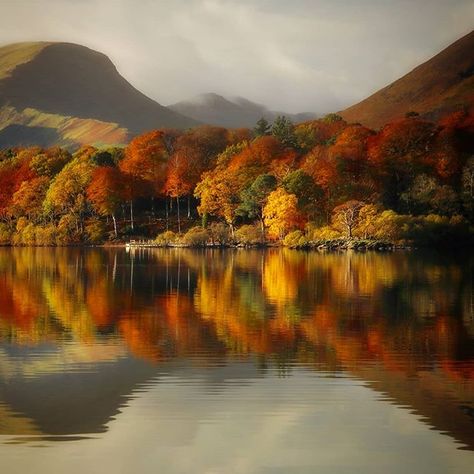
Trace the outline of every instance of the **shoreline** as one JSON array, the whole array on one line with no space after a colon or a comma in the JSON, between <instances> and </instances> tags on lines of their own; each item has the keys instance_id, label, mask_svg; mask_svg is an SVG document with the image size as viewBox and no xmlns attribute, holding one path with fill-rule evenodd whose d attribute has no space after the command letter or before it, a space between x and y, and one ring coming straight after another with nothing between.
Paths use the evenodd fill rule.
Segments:
<instances>
[{"instance_id":1,"label":"shoreline","mask_svg":"<svg viewBox=\"0 0 474 474\"><path fill-rule=\"evenodd\" d=\"M24 245L16 245L8 243L0 244L0 247L8 248L114 248L137 249L166 248L209 249L257 249L284 248L302 250L321 251L365 251L369 250L378 251L409 250L417 248L412 245L392 242L360 239L334 239L332 240L321 240L308 242L303 245L287 245L277 242L253 243L216 243L216 242L201 244L171 243L158 243L154 241L137 241L114 243L104 243L98 244L86 243L82 243L59 245L36 245L32 244Z\"/></svg>"}]
</instances>

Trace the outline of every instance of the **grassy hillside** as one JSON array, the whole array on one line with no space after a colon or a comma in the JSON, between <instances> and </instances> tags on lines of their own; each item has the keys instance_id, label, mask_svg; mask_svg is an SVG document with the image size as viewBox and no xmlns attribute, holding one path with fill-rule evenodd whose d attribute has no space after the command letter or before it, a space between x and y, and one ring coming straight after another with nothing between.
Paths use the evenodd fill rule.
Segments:
<instances>
[{"instance_id":1,"label":"grassy hillside","mask_svg":"<svg viewBox=\"0 0 474 474\"><path fill-rule=\"evenodd\" d=\"M22 125L24 139L29 137L24 127L52 128L61 138L63 144L71 138L78 143L107 142L116 140L125 141L132 136L147 130L161 127L186 128L197 124L197 122L162 106L137 90L121 76L107 56L79 45L66 43L20 43L0 48L0 117L10 116L10 121L0 120L0 132L11 125ZM48 122L40 125L32 122L39 121ZM17 118L11 122L12 113ZM31 132L37 137L38 130Z\"/></svg>"},{"instance_id":2,"label":"grassy hillside","mask_svg":"<svg viewBox=\"0 0 474 474\"><path fill-rule=\"evenodd\" d=\"M435 120L444 115L455 110L464 109L472 110L474 106L474 30L460 39L426 62L422 64L403 77L359 103L341 112L342 117L349 122L358 122L373 128L378 128L384 124L404 116L407 112L414 111L428 119Z\"/></svg>"}]
</instances>

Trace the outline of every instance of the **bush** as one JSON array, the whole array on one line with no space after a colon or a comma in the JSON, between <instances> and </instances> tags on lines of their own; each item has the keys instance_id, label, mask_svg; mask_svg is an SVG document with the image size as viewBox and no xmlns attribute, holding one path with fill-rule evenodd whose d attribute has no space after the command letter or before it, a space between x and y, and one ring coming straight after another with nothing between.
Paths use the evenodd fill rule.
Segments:
<instances>
[{"instance_id":1,"label":"bush","mask_svg":"<svg viewBox=\"0 0 474 474\"><path fill-rule=\"evenodd\" d=\"M305 235L304 235L302 231L298 230L291 232L284 237L283 243L285 247L294 248L302 248L308 245L309 242Z\"/></svg>"},{"instance_id":2,"label":"bush","mask_svg":"<svg viewBox=\"0 0 474 474\"><path fill-rule=\"evenodd\" d=\"M199 226L197 226L188 230L188 232L183 236L181 240L184 245L189 246L196 247L200 247L205 246L209 238L209 234L208 234L207 230Z\"/></svg>"},{"instance_id":3,"label":"bush","mask_svg":"<svg viewBox=\"0 0 474 474\"><path fill-rule=\"evenodd\" d=\"M208 228L209 235L211 240L213 244L224 245L231 243L231 237L229 227L225 224L221 222L213 222Z\"/></svg>"},{"instance_id":4,"label":"bush","mask_svg":"<svg viewBox=\"0 0 474 474\"><path fill-rule=\"evenodd\" d=\"M262 241L262 235L260 227L255 225L244 225L237 229L235 233L235 238L238 243L245 246L256 245L260 244Z\"/></svg>"},{"instance_id":5,"label":"bush","mask_svg":"<svg viewBox=\"0 0 474 474\"><path fill-rule=\"evenodd\" d=\"M20 217L17 222L16 231L13 235L12 242L15 245L35 245L35 228L34 224L30 223L25 217Z\"/></svg>"},{"instance_id":6,"label":"bush","mask_svg":"<svg viewBox=\"0 0 474 474\"><path fill-rule=\"evenodd\" d=\"M309 229L308 236L310 240L331 240L338 239L342 237L341 233L329 226L324 226L319 228Z\"/></svg>"},{"instance_id":7,"label":"bush","mask_svg":"<svg viewBox=\"0 0 474 474\"><path fill-rule=\"evenodd\" d=\"M37 226L35 230L35 236L36 244L40 246L46 246L55 245L56 241L56 228L53 224L49 224L44 226Z\"/></svg>"},{"instance_id":8,"label":"bush","mask_svg":"<svg viewBox=\"0 0 474 474\"><path fill-rule=\"evenodd\" d=\"M57 226L56 239L57 245L66 245L74 242L76 238L76 220L71 214L67 214L62 216Z\"/></svg>"},{"instance_id":9,"label":"bush","mask_svg":"<svg viewBox=\"0 0 474 474\"><path fill-rule=\"evenodd\" d=\"M96 219L90 221L86 224L85 231L87 238L89 242L95 244L100 243L104 241L106 236L106 225L100 220Z\"/></svg>"},{"instance_id":10,"label":"bush","mask_svg":"<svg viewBox=\"0 0 474 474\"><path fill-rule=\"evenodd\" d=\"M0 245L3 245L11 243L11 240L13 232L12 231L8 225L3 223L0 223Z\"/></svg>"},{"instance_id":11,"label":"bush","mask_svg":"<svg viewBox=\"0 0 474 474\"><path fill-rule=\"evenodd\" d=\"M158 235L155 239L155 241L158 245L163 246L169 246L177 242L178 240L178 236L175 232L168 230Z\"/></svg>"},{"instance_id":12,"label":"bush","mask_svg":"<svg viewBox=\"0 0 474 474\"><path fill-rule=\"evenodd\" d=\"M472 242L474 237L466 221L460 216L456 216L448 217L431 214L426 216L414 217L409 218L409 222L406 228L405 237L416 244L422 246L426 246L451 247L461 245L466 245L466 243Z\"/></svg>"}]
</instances>

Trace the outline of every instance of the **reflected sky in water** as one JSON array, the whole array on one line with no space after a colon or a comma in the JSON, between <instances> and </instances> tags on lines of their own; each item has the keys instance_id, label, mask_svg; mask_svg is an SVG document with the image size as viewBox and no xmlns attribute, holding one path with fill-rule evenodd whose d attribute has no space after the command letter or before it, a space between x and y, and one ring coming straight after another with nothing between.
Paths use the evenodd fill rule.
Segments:
<instances>
[{"instance_id":1,"label":"reflected sky in water","mask_svg":"<svg viewBox=\"0 0 474 474\"><path fill-rule=\"evenodd\" d=\"M4 248L0 250L0 467L9 473L42 472L298 473L321 472L350 473L392 472L468 473L474 464L474 337L473 256L443 256L419 252L386 254L324 254L275 249L266 251L154 249L128 253L121 249L69 249Z\"/></svg>"}]
</instances>

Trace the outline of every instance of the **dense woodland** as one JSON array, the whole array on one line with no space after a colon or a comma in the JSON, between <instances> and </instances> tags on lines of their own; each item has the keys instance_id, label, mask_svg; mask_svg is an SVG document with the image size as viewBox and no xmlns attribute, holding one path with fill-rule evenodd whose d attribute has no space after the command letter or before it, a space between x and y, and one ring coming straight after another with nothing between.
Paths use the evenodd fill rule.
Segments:
<instances>
[{"instance_id":1,"label":"dense woodland","mask_svg":"<svg viewBox=\"0 0 474 474\"><path fill-rule=\"evenodd\" d=\"M127 241L131 238L152 238L162 245L208 245L281 243L293 247L302 247L328 241L352 241L432 244L472 242L474 215L474 116L458 111L435 123L423 120L413 113L376 131L357 124L349 124L333 113L321 119L296 125L284 117L278 117L272 125L262 118L252 130L204 126L182 131L165 129L151 131L135 138L124 148L83 147L73 153L61 148L42 149L38 147L5 149L0 151L0 243L19 245L62 245Z\"/></svg>"}]
</instances>

